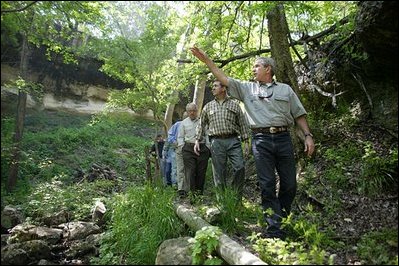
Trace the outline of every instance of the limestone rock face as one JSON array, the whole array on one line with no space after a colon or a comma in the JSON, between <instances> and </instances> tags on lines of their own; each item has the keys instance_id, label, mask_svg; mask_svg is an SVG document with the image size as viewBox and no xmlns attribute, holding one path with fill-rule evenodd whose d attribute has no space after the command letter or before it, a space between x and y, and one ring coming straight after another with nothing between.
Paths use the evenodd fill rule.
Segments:
<instances>
[{"instance_id":1,"label":"limestone rock face","mask_svg":"<svg viewBox=\"0 0 399 266\"><path fill-rule=\"evenodd\" d=\"M122 89L130 85L123 83L108 76L99 70L102 63L94 59L90 59L80 58L78 65L70 64L65 64L56 60L52 61L47 60L43 49L32 48L32 56L29 63L29 69L27 77L27 81L43 85L42 92L28 95L27 104L28 108L70 111L92 114L97 113L103 110L107 101L109 91L112 89ZM13 66L2 62L1 67L1 73L2 111L9 107L3 107L4 102L10 106L16 105L18 93L17 88L6 86L10 81L19 79L19 69L17 65ZM18 54L12 54L13 49L9 49L10 53L6 55L11 58L18 58Z\"/></svg>"}]
</instances>

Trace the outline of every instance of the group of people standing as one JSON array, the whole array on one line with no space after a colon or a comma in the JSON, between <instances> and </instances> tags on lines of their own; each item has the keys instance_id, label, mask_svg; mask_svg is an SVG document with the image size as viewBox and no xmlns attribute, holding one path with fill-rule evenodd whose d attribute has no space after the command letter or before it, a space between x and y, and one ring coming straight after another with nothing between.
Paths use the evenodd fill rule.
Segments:
<instances>
[{"instance_id":1,"label":"group of people standing","mask_svg":"<svg viewBox=\"0 0 399 266\"><path fill-rule=\"evenodd\" d=\"M181 151L181 149L178 149L177 142L178 131L180 126L181 120L177 120L171 127L168 131L166 142L162 134L158 134L156 138L154 143L151 148L151 152L154 156L158 156L160 164L161 175L163 178L163 183L167 186L176 186L179 190L183 190L184 174L183 161ZM183 119L187 117L187 112L184 112Z\"/></svg>"},{"instance_id":2,"label":"group of people standing","mask_svg":"<svg viewBox=\"0 0 399 266\"><path fill-rule=\"evenodd\" d=\"M199 118L197 114L197 106L193 103L189 103L186 107L188 117L181 122L178 130L177 143L177 150L181 149L185 175L182 186L179 185L179 190L203 193L205 178L209 156L211 156L213 175L215 187L222 189L226 187L228 178L226 175L227 161L230 161L233 170L231 186L236 192L240 201L245 180L244 154L248 154L251 140L252 153L254 157L261 194L261 204L264 211L264 218L267 225L264 232L264 237L277 238L284 238L285 234L281 228L282 219L289 215L297 188L294 149L289 130L294 123L301 129L304 135L304 151L309 157L314 153L315 145L306 118L307 113L297 95L289 85L275 81L273 77L276 68L274 59L267 57L260 57L256 59L253 68L254 81L243 81L229 77L209 58L205 52L196 47L191 47L191 52L196 58L205 63L216 79L213 83L212 92L215 99L205 105ZM246 110L246 118L238 102L242 102ZM276 171L279 177L279 189L277 190L277 182Z\"/></svg>"}]
</instances>

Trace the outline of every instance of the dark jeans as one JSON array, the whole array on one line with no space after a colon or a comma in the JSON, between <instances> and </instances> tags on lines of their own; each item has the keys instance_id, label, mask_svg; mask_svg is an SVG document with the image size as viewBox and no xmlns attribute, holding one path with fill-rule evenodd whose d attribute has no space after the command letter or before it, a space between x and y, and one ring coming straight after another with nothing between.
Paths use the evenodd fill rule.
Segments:
<instances>
[{"instance_id":1,"label":"dark jeans","mask_svg":"<svg viewBox=\"0 0 399 266\"><path fill-rule=\"evenodd\" d=\"M291 210L291 206L296 194L297 185L296 178L296 169L293 145L291 139L289 132L281 132L283 133L271 134L261 133L253 134L252 143L252 150L254 155L261 192L262 206L263 210L272 209L274 213L273 215L265 214L266 221L269 225L267 229L270 233L280 234L281 218L288 216ZM278 194L276 191L276 169L280 179L280 184Z\"/></svg>"},{"instance_id":2,"label":"dark jeans","mask_svg":"<svg viewBox=\"0 0 399 266\"><path fill-rule=\"evenodd\" d=\"M184 168L186 180L189 184L190 191L203 195L206 173L209 159L210 155L210 151L205 144L200 144L200 154L199 156L194 153L194 144L190 143L186 143L183 147L182 152L184 164Z\"/></svg>"}]
</instances>

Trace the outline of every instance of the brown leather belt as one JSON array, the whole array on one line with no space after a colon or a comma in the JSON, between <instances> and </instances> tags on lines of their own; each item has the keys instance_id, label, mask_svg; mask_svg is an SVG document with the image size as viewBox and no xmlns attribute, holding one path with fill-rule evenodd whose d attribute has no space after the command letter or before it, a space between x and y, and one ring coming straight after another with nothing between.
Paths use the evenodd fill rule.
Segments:
<instances>
[{"instance_id":1,"label":"brown leather belt","mask_svg":"<svg viewBox=\"0 0 399 266\"><path fill-rule=\"evenodd\" d=\"M239 136L235 133L231 133L233 134L222 134L210 136L210 138L215 138L224 139L233 138Z\"/></svg>"},{"instance_id":2,"label":"brown leather belt","mask_svg":"<svg viewBox=\"0 0 399 266\"><path fill-rule=\"evenodd\" d=\"M251 129L253 133L267 133L274 134L283 132L287 132L288 131L288 127L265 127L261 128L253 128Z\"/></svg>"}]
</instances>

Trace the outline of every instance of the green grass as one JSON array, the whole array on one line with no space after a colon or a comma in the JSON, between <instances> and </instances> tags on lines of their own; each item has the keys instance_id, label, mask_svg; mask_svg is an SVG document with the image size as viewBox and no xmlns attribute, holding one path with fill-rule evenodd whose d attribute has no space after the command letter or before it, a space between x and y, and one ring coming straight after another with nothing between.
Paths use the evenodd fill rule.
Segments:
<instances>
[{"instance_id":1,"label":"green grass","mask_svg":"<svg viewBox=\"0 0 399 266\"><path fill-rule=\"evenodd\" d=\"M72 184L78 181L76 175L79 170L88 174L93 164L111 168L117 175L119 182L118 186L125 186L131 182L141 184L145 181L145 174L144 147L151 144L152 138L159 126L152 121L137 117L124 113L116 113L108 115L91 116L61 112L31 112L26 117L24 134L21 146L21 156L17 186L16 190L11 194L6 193L4 186L7 182L14 125L14 118L2 116L2 158L1 162L2 198L2 208L7 204L22 204L33 195L40 198L39 192L44 181L46 185L54 184L55 180L64 184ZM145 137L137 136L141 132Z\"/></svg>"},{"instance_id":2,"label":"green grass","mask_svg":"<svg viewBox=\"0 0 399 266\"><path fill-rule=\"evenodd\" d=\"M397 253L398 245L398 231L393 229L386 229L386 228L380 231L372 232L365 234L357 244L357 252L360 258L368 264L381 265L398 265L398 257Z\"/></svg>"},{"instance_id":3,"label":"green grass","mask_svg":"<svg viewBox=\"0 0 399 266\"><path fill-rule=\"evenodd\" d=\"M93 259L93 262L104 264L114 264L115 261L128 265L136 264L141 265L150 265L154 263L158 247L165 239L177 237L185 232L184 225L174 212L172 201L175 195L175 191L170 188L164 189L148 183L142 187L133 186L128 188L126 192L113 198L113 212L111 220L112 227L108 233L108 237L103 242L102 249L98 259Z\"/></svg>"}]
</instances>

